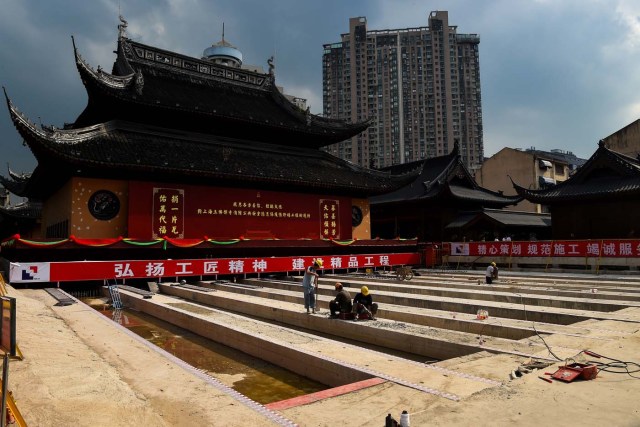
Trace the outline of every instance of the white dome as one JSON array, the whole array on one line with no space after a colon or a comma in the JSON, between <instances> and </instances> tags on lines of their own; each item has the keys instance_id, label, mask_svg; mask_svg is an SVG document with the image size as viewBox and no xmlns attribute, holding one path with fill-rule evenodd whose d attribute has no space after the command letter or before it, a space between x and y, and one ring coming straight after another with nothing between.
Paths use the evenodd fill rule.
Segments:
<instances>
[{"instance_id":1,"label":"white dome","mask_svg":"<svg viewBox=\"0 0 640 427\"><path fill-rule=\"evenodd\" d=\"M203 53L203 59L211 61L215 63L229 66L240 67L242 63L243 57L242 53L236 48L223 39L222 41L205 49Z\"/></svg>"}]
</instances>

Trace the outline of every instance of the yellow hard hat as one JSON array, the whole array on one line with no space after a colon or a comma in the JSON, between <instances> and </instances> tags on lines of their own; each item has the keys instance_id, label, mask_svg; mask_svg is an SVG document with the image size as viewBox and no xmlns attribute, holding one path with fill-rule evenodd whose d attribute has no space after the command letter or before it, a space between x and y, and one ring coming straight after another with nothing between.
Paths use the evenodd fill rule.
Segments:
<instances>
[{"instance_id":1,"label":"yellow hard hat","mask_svg":"<svg viewBox=\"0 0 640 427\"><path fill-rule=\"evenodd\" d=\"M496 265L496 263L495 262L491 262L491 265L495 267Z\"/></svg>"},{"instance_id":2,"label":"yellow hard hat","mask_svg":"<svg viewBox=\"0 0 640 427\"><path fill-rule=\"evenodd\" d=\"M314 264L319 265L317 266L322 267L323 265L323 261L320 259L314 259Z\"/></svg>"},{"instance_id":3,"label":"yellow hard hat","mask_svg":"<svg viewBox=\"0 0 640 427\"><path fill-rule=\"evenodd\" d=\"M361 289L361 293L365 296L367 296L369 293L368 287L366 286L362 286Z\"/></svg>"}]
</instances>

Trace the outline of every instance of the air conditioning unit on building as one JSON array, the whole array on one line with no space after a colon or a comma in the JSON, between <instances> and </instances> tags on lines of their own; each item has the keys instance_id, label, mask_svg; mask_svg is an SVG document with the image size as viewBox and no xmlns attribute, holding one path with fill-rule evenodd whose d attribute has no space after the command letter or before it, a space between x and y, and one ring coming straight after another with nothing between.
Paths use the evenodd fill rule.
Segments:
<instances>
[{"instance_id":1,"label":"air conditioning unit on building","mask_svg":"<svg viewBox=\"0 0 640 427\"><path fill-rule=\"evenodd\" d=\"M539 168L542 169L548 169L552 167L552 163L549 161L540 159L539 162Z\"/></svg>"},{"instance_id":2,"label":"air conditioning unit on building","mask_svg":"<svg viewBox=\"0 0 640 427\"><path fill-rule=\"evenodd\" d=\"M556 180L552 178L541 176L540 175L538 179L539 183L539 186L542 188L556 184Z\"/></svg>"}]
</instances>

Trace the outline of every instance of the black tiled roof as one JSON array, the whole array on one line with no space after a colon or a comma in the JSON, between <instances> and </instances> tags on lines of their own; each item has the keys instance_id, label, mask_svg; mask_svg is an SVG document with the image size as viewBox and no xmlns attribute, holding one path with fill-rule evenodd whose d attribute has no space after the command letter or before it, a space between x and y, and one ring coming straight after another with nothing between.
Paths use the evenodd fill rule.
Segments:
<instances>
[{"instance_id":1,"label":"black tiled roof","mask_svg":"<svg viewBox=\"0 0 640 427\"><path fill-rule=\"evenodd\" d=\"M7 177L0 175L0 184L6 189L12 193L17 195L22 196L29 180L32 174L30 173L22 173L20 174L13 171L8 167L8 173L9 177Z\"/></svg>"},{"instance_id":2,"label":"black tiled roof","mask_svg":"<svg viewBox=\"0 0 640 427\"><path fill-rule=\"evenodd\" d=\"M269 142L275 139L282 145L313 147L317 148L345 140L362 132L369 126L370 122L350 123L340 119L323 118L302 110L284 97L276 87L273 75L235 68L216 65L211 62L193 58L141 44L125 38L119 38L118 55L111 75L101 70L94 70L85 63L75 49L77 66L90 98L87 108L78 118L72 127L81 128L116 119L136 121L149 124L239 138Z\"/></svg>"},{"instance_id":3,"label":"black tiled roof","mask_svg":"<svg viewBox=\"0 0 640 427\"><path fill-rule=\"evenodd\" d=\"M482 211L476 212L463 212L458 215L455 220L448 224L445 228L450 229L459 228L463 228L484 218L504 226L515 227L539 227L544 228L551 227L551 215L528 212L490 209L483 209Z\"/></svg>"},{"instance_id":4,"label":"black tiled roof","mask_svg":"<svg viewBox=\"0 0 640 427\"><path fill-rule=\"evenodd\" d=\"M252 185L258 188L278 186L294 190L330 191L336 194L345 194L364 197L394 190L416 175L392 175L387 172L368 170L337 158L318 149L294 148L154 127L127 122L114 121L80 130L38 129L9 103L13 121L38 160L38 167L33 175L45 176L36 172L42 169L88 173L92 171L107 171L111 177L132 177L162 181L172 180L205 184L228 185Z\"/></svg>"},{"instance_id":5,"label":"black tiled roof","mask_svg":"<svg viewBox=\"0 0 640 427\"><path fill-rule=\"evenodd\" d=\"M0 217L18 218L27 219L38 219L41 217L42 209L42 203L33 201L27 201L14 206L0 207Z\"/></svg>"},{"instance_id":6,"label":"black tiled roof","mask_svg":"<svg viewBox=\"0 0 640 427\"><path fill-rule=\"evenodd\" d=\"M529 201L535 203L548 204L568 202L579 200L598 200L625 197L640 197L640 160L609 150L601 140L597 150L577 172L565 181L542 190L530 190L513 183L516 192Z\"/></svg>"},{"instance_id":7,"label":"black tiled roof","mask_svg":"<svg viewBox=\"0 0 640 427\"><path fill-rule=\"evenodd\" d=\"M471 176L461 160L457 146L450 154L412 163L390 167L383 169L395 173L406 173L413 170L417 170L419 174L412 182L395 191L370 198L371 205L377 205L434 199L440 197L447 197L463 201L478 203L480 205L499 207L515 204L522 198L502 195L480 187Z\"/></svg>"},{"instance_id":8,"label":"black tiled roof","mask_svg":"<svg viewBox=\"0 0 640 427\"><path fill-rule=\"evenodd\" d=\"M15 180L10 177L8 178L0 175L0 184L9 191L14 194L21 196L23 195L27 184L28 180L21 181Z\"/></svg>"},{"instance_id":9,"label":"black tiled roof","mask_svg":"<svg viewBox=\"0 0 640 427\"><path fill-rule=\"evenodd\" d=\"M506 196L500 194L480 187L473 188L461 186L453 184L449 184L447 190L457 199L477 202L481 204L501 205L505 206L511 204L515 204L522 199L520 197Z\"/></svg>"}]
</instances>

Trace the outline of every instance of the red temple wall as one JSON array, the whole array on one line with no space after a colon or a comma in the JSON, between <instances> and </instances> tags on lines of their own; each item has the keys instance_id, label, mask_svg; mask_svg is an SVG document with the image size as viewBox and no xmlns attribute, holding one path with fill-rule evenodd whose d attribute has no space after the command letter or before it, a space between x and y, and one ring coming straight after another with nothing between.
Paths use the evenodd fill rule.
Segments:
<instances>
[{"instance_id":1,"label":"red temple wall","mask_svg":"<svg viewBox=\"0 0 640 427\"><path fill-rule=\"evenodd\" d=\"M150 239L166 236L172 238L208 238L220 240L236 239L242 237L253 239L262 238L296 239L303 238L317 239L321 238L352 239L352 207L351 198L326 195L264 191L245 189L168 184L164 183L129 182L128 238Z\"/></svg>"}]
</instances>

